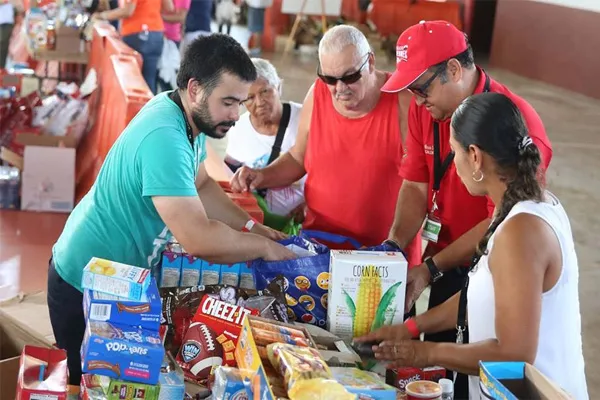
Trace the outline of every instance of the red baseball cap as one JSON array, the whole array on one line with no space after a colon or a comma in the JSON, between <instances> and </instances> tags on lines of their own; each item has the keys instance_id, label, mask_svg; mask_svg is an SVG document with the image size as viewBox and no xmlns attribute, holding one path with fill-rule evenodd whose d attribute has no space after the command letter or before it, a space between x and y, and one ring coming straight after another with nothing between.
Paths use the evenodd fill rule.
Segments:
<instances>
[{"instance_id":1,"label":"red baseball cap","mask_svg":"<svg viewBox=\"0 0 600 400\"><path fill-rule=\"evenodd\" d=\"M396 57L397 61L396 70L381 90L385 92L398 92L405 89L426 72L428 68L463 53L468 47L465 34L453 25L446 21L422 21L405 30L398 39L396 49Z\"/></svg>"}]
</instances>

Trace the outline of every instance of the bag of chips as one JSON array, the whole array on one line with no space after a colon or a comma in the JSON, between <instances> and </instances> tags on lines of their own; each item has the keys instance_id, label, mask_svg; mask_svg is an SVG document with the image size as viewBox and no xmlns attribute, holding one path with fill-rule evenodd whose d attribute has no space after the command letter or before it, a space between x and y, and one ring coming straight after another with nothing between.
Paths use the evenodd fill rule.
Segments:
<instances>
[{"instance_id":1,"label":"bag of chips","mask_svg":"<svg viewBox=\"0 0 600 400\"><path fill-rule=\"evenodd\" d=\"M346 391L342 385L334 381L331 371L317 349L306 347L301 347L283 343L273 343L267 346L268 357L272 365L283 376L290 400L338 399L345 400L355 400L355 396Z\"/></svg>"}]
</instances>

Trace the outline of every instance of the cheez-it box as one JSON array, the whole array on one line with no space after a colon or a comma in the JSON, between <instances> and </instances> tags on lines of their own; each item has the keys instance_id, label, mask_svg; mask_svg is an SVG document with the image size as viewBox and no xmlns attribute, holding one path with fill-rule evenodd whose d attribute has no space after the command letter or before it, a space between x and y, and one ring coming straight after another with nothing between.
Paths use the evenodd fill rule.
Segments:
<instances>
[{"instance_id":1,"label":"cheez-it box","mask_svg":"<svg viewBox=\"0 0 600 400\"><path fill-rule=\"evenodd\" d=\"M258 310L245 308L222 300L217 297L206 294L203 298L195 315L192 321L203 323L215 333L216 340L223 349L223 364L230 366L236 366L234 354L238 339L244 319L247 315L259 315Z\"/></svg>"}]
</instances>

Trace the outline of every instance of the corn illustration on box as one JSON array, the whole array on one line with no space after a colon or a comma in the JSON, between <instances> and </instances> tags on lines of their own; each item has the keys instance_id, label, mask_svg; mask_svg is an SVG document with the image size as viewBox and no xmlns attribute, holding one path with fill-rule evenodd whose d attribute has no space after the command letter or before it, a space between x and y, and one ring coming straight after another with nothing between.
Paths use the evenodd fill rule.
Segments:
<instances>
[{"instance_id":1,"label":"corn illustration on box","mask_svg":"<svg viewBox=\"0 0 600 400\"><path fill-rule=\"evenodd\" d=\"M408 263L401 253L383 252L332 250L330 262L330 278L328 296L328 330L344 339L350 339L361 336L384 325L403 323Z\"/></svg>"}]
</instances>

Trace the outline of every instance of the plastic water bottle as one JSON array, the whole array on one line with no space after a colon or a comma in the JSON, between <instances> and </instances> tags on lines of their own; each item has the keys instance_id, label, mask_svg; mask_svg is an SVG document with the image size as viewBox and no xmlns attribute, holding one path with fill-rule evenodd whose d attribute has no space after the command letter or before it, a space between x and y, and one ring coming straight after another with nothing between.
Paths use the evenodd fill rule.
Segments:
<instances>
[{"instance_id":1,"label":"plastic water bottle","mask_svg":"<svg viewBox=\"0 0 600 400\"><path fill-rule=\"evenodd\" d=\"M440 379L439 382L438 382L442 389L442 394L441 399L444 400L453 400L454 398L454 384L452 380L448 379Z\"/></svg>"},{"instance_id":2,"label":"plastic water bottle","mask_svg":"<svg viewBox=\"0 0 600 400\"><path fill-rule=\"evenodd\" d=\"M147 41L149 37L149 30L148 25L144 24L142 26L142 30L139 34L139 39L143 41Z\"/></svg>"}]
</instances>

